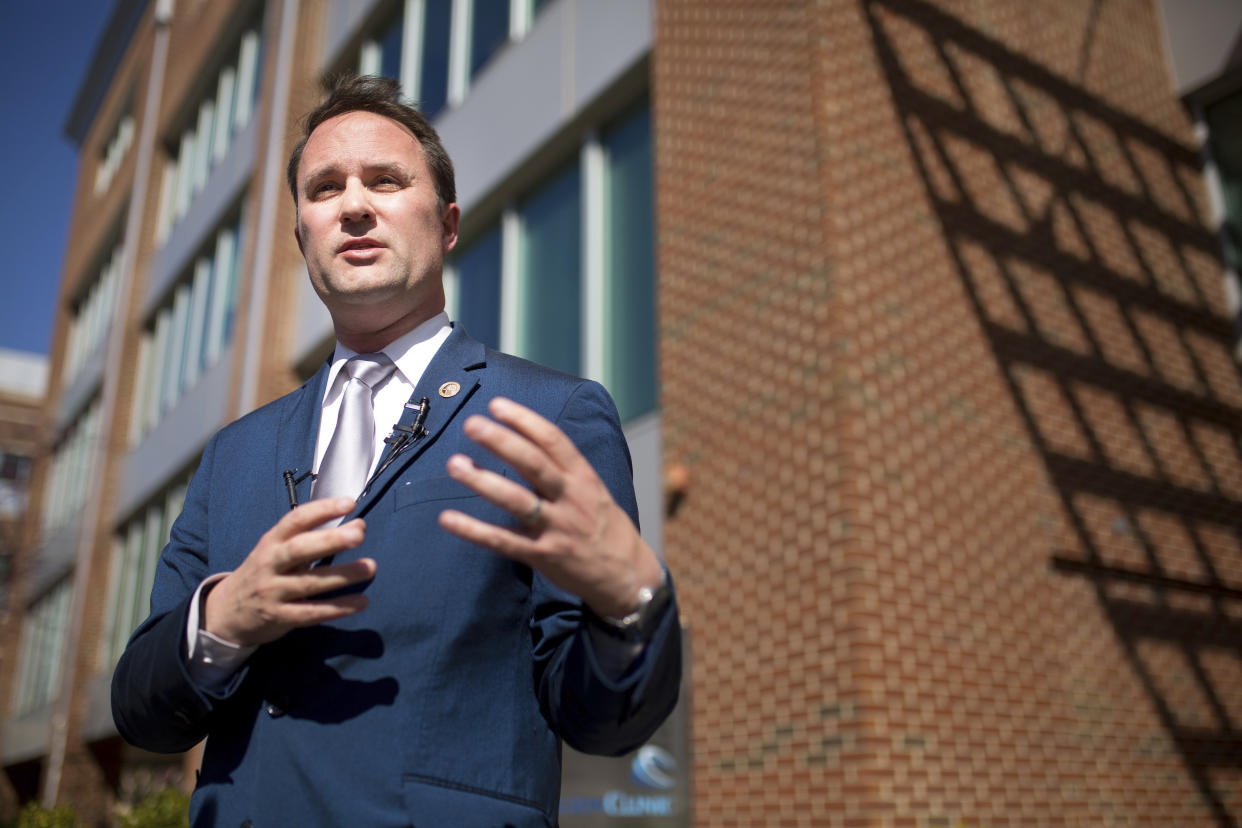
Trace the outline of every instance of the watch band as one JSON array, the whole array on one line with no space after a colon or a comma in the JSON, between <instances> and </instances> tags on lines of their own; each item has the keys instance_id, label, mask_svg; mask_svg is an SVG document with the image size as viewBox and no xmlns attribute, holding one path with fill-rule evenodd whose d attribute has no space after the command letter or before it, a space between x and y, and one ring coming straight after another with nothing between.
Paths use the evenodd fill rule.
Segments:
<instances>
[{"instance_id":1,"label":"watch band","mask_svg":"<svg viewBox=\"0 0 1242 828\"><path fill-rule=\"evenodd\" d=\"M644 587L639 590L637 607L629 613L620 617L601 616L588 607L584 607L587 617L597 628L611 636L627 642L642 642L647 640L657 625L665 608L671 600L671 589L666 570L656 588Z\"/></svg>"}]
</instances>

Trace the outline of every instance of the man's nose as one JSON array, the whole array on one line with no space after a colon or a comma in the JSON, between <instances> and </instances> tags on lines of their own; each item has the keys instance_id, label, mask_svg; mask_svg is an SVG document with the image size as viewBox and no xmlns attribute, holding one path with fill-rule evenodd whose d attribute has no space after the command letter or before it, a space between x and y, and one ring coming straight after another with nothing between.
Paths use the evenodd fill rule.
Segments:
<instances>
[{"instance_id":1,"label":"man's nose","mask_svg":"<svg viewBox=\"0 0 1242 828\"><path fill-rule=\"evenodd\" d=\"M346 183L340 203L340 220L344 223L351 223L366 220L373 216L373 209L370 203L370 194L366 187L356 180L351 180Z\"/></svg>"}]
</instances>

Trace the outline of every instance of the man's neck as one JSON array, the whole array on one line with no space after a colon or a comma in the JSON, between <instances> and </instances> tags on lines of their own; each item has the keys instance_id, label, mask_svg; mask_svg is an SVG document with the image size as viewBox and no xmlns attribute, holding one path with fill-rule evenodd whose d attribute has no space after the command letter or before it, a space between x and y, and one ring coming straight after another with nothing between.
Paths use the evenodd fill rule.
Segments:
<instances>
[{"instance_id":1,"label":"man's neck","mask_svg":"<svg viewBox=\"0 0 1242 828\"><path fill-rule=\"evenodd\" d=\"M397 339L443 311L442 306L428 312L424 310L415 311L405 315L378 329L368 329L364 327L352 327L347 320L334 318L334 326L337 340L342 344L360 354L378 352Z\"/></svg>"}]
</instances>

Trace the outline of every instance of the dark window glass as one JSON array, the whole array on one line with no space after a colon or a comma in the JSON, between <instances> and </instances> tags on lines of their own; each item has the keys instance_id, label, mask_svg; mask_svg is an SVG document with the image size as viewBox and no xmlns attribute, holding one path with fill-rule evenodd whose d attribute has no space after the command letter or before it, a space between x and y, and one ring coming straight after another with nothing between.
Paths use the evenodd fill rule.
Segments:
<instances>
[{"instance_id":1,"label":"dark window glass","mask_svg":"<svg viewBox=\"0 0 1242 828\"><path fill-rule=\"evenodd\" d=\"M576 163L562 172L519 206L522 228L520 295L517 299L519 311L519 355L571 374L580 374L580 280L581 238L580 222L581 204L579 168Z\"/></svg>"},{"instance_id":2,"label":"dark window glass","mask_svg":"<svg viewBox=\"0 0 1242 828\"><path fill-rule=\"evenodd\" d=\"M228 258L223 266L227 268L223 277L227 279L227 289L225 307L223 342L228 342L231 337L235 321L239 278L240 256L242 241L239 222L232 229L234 243Z\"/></svg>"},{"instance_id":3,"label":"dark window glass","mask_svg":"<svg viewBox=\"0 0 1242 828\"><path fill-rule=\"evenodd\" d=\"M380 35L377 39L380 50L380 75L396 79L400 79L400 71L403 35L403 18L399 16Z\"/></svg>"},{"instance_id":4,"label":"dark window glass","mask_svg":"<svg viewBox=\"0 0 1242 828\"><path fill-rule=\"evenodd\" d=\"M605 252L605 334L603 348L605 382L615 399L623 422L657 408L657 339L650 109L645 107L604 133L602 141L606 155L604 248Z\"/></svg>"},{"instance_id":5,"label":"dark window glass","mask_svg":"<svg viewBox=\"0 0 1242 828\"><path fill-rule=\"evenodd\" d=\"M0 452L0 480L17 483L25 483L28 477L31 462L31 458L15 454Z\"/></svg>"},{"instance_id":6,"label":"dark window glass","mask_svg":"<svg viewBox=\"0 0 1242 828\"><path fill-rule=\"evenodd\" d=\"M444 108L447 97L451 9L451 0L426 0L420 73L419 107L428 118L432 118Z\"/></svg>"},{"instance_id":7,"label":"dark window glass","mask_svg":"<svg viewBox=\"0 0 1242 828\"><path fill-rule=\"evenodd\" d=\"M455 263L458 276L458 308L456 319L472 337L493 348L499 348L501 260L502 252L500 225L498 224L458 254Z\"/></svg>"},{"instance_id":8,"label":"dark window glass","mask_svg":"<svg viewBox=\"0 0 1242 828\"><path fill-rule=\"evenodd\" d=\"M508 39L510 0L475 0L473 10L470 57L470 76L472 79L490 58Z\"/></svg>"},{"instance_id":9,"label":"dark window glass","mask_svg":"<svg viewBox=\"0 0 1242 828\"><path fill-rule=\"evenodd\" d=\"M1224 206L1224 233L1226 241L1226 262L1236 271L1242 271L1242 91L1206 108L1205 115L1208 123L1213 160L1217 166Z\"/></svg>"}]
</instances>

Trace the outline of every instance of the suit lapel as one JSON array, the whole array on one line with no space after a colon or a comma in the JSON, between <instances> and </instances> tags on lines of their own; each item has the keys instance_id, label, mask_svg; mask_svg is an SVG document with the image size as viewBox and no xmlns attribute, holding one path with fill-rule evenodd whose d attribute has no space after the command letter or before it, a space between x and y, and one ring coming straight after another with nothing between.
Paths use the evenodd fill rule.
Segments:
<instances>
[{"instance_id":1,"label":"suit lapel","mask_svg":"<svg viewBox=\"0 0 1242 828\"><path fill-rule=\"evenodd\" d=\"M331 362L330 358L312 378L305 383L299 391L290 409L282 419L277 437L275 475L280 482L281 502L285 511L290 507L285 472L289 471L296 482L294 486L297 503L304 503L310 498L312 481L309 474L313 466L314 453L319 427L325 385Z\"/></svg>"},{"instance_id":2,"label":"suit lapel","mask_svg":"<svg viewBox=\"0 0 1242 828\"><path fill-rule=\"evenodd\" d=\"M412 398L415 407L404 409L400 424L411 427L417 415L416 407L422 396L428 399L428 411L424 424L427 433L399 454L372 483L359 499L355 514L364 514L395 479L431 445L435 442L455 418L478 384L477 370L485 365L485 350L483 345L469 337L461 326L456 326L429 364L416 386Z\"/></svg>"}]
</instances>

